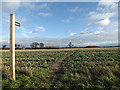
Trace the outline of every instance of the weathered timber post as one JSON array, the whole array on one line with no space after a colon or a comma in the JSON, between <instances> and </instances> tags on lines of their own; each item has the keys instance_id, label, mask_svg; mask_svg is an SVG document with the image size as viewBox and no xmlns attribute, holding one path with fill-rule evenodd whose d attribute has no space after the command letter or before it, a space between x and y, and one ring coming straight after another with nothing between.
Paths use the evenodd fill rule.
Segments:
<instances>
[{"instance_id":1,"label":"weathered timber post","mask_svg":"<svg viewBox=\"0 0 120 90\"><path fill-rule=\"evenodd\" d=\"M15 14L10 14L10 76L12 80L15 80Z\"/></svg>"}]
</instances>

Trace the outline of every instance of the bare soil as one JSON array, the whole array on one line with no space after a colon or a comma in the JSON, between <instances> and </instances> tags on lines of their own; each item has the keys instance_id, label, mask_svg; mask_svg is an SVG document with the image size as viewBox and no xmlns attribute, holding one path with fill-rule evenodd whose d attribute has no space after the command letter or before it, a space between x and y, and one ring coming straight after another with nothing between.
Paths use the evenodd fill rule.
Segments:
<instances>
[{"instance_id":1,"label":"bare soil","mask_svg":"<svg viewBox=\"0 0 120 90\"><path fill-rule=\"evenodd\" d=\"M16 50L16 52L23 52L36 51L63 51L76 50L109 50L116 49L120 49L120 47L106 47L104 48L74 48L60 49L34 49L20 50ZM9 50L0 50L0 52L7 52L11 50Z\"/></svg>"},{"instance_id":2,"label":"bare soil","mask_svg":"<svg viewBox=\"0 0 120 90\"><path fill-rule=\"evenodd\" d=\"M55 63L51 66L48 68L52 71L50 71L50 76L54 75L55 74L59 71L59 67L60 68L63 61L68 57L74 53L73 51L72 53L71 53L68 55L56 61L56 63Z\"/></svg>"}]
</instances>

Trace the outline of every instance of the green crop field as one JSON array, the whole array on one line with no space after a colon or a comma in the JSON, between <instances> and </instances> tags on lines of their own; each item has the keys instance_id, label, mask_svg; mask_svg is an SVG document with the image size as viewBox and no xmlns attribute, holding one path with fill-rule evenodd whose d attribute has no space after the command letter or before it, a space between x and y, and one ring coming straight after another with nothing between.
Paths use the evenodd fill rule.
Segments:
<instances>
[{"instance_id":1,"label":"green crop field","mask_svg":"<svg viewBox=\"0 0 120 90\"><path fill-rule=\"evenodd\" d=\"M2 85L3 89L6 88L77 88L111 88L120 88L120 65L119 61L120 53L119 55L120 50L76 50L74 51L38 51L20 52L16 52L16 62L15 60L16 68L16 80L11 81L10 76L10 57L9 52L3 52L2 55L3 68L2 71ZM51 74L52 69L50 69L50 67L55 65L60 59L64 58L59 66L59 69L54 72L54 74Z\"/></svg>"}]
</instances>

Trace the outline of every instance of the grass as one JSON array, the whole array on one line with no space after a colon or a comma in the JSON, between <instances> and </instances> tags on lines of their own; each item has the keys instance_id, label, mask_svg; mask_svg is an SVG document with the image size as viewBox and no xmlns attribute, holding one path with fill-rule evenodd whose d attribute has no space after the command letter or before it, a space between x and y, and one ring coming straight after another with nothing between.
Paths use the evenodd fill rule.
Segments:
<instances>
[{"instance_id":1,"label":"grass","mask_svg":"<svg viewBox=\"0 0 120 90\"><path fill-rule=\"evenodd\" d=\"M33 70L29 71L31 70L18 69L17 71L16 69L16 80L12 80L14 81L10 80L9 76L10 77L9 75L3 73L3 79L2 77L3 81L2 83L3 87L4 88L40 88L45 87L49 84L48 83L44 84L45 83L47 79L46 80L46 76L48 72L48 70L47 69Z\"/></svg>"},{"instance_id":2,"label":"grass","mask_svg":"<svg viewBox=\"0 0 120 90\"><path fill-rule=\"evenodd\" d=\"M2 58L3 62L2 79L2 85L3 89L6 88L77 88L75 89L82 88L100 88L119 89L120 87L120 67L119 58L120 56L118 52L120 51L118 50L85 50L87 51L81 50L76 50L73 55L70 56L65 59L62 63L60 68L56 74L51 77L49 73L51 70L48 68L52 65L58 60L68 55L73 51L45 51L25 52L16 52L16 80L12 81L11 79L10 81L10 69L9 65L10 65L9 57L9 53L7 52L3 52L3 56Z\"/></svg>"}]
</instances>

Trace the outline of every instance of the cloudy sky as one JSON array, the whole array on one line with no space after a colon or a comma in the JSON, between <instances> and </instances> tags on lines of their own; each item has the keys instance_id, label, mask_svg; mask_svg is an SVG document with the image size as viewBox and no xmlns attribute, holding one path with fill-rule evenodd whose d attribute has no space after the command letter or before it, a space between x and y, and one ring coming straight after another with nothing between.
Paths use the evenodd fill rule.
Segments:
<instances>
[{"instance_id":1,"label":"cloudy sky","mask_svg":"<svg viewBox=\"0 0 120 90\"><path fill-rule=\"evenodd\" d=\"M71 42L76 46L100 45L117 45L118 43L118 3L116 2L102 2L105 0L100 0L97 2L43 2L21 2L17 2L1 2L2 6L2 23L0 23L0 26L2 26L2 31L1 29L0 35L3 38L0 38L0 43L9 45L10 23L10 14L14 12L16 20L17 21L21 22L21 28L15 28L16 30L15 36L16 38L16 43L28 46L33 42L43 42L47 47L47 45L58 46L65 46L70 42Z\"/></svg>"}]
</instances>

